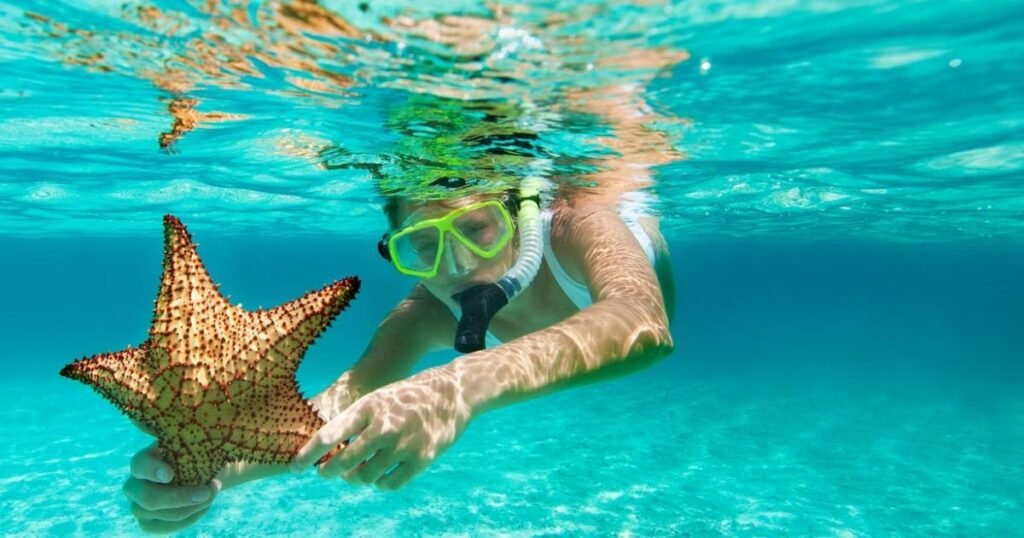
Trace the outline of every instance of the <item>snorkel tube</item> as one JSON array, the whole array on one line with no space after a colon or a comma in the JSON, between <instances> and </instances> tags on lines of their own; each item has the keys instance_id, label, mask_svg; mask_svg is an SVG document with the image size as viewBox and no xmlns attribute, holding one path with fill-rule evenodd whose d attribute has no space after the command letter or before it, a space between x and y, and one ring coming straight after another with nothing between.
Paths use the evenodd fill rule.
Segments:
<instances>
[{"instance_id":1,"label":"snorkel tube","mask_svg":"<svg viewBox=\"0 0 1024 538\"><path fill-rule=\"evenodd\" d=\"M523 179L520 189L520 203L517 215L520 251L516 262L499 280L493 283L477 285L451 296L461 307L461 318L457 325L454 347L458 352L467 353L484 349L486 336L489 324L496 313L510 302L530 284L538 273L543 255L543 237L540 206L540 189L543 180L534 175Z\"/></svg>"}]
</instances>

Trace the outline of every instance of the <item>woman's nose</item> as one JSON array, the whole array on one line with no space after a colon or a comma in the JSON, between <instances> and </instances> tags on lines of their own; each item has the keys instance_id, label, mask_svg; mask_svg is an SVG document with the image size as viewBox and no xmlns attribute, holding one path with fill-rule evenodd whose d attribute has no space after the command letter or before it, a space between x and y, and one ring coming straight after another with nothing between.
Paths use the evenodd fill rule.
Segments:
<instances>
[{"instance_id":1,"label":"woman's nose","mask_svg":"<svg viewBox=\"0 0 1024 538\"><path fill-rule=\"evenodd\" d=\"M462 245L450 237L446 238L446 246L444 254L446 270L448 275L454 277L463 276L473 270L476 265L476 257Z\"/></svg>"}]
</instances>

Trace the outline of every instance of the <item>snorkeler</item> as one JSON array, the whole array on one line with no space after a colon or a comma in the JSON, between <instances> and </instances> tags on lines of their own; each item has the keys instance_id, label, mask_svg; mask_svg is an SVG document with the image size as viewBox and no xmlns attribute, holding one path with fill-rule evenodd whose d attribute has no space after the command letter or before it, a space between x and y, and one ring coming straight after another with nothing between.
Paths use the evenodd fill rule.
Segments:
<instances>
[{"instance_id":1,"label":"snorkeler","mask_svg":"<svg viewBox=\"0 0 1024 538\"><path fill-rule=\"evenodd\" d=\"M420 279L409 295L384 318L359 360L326 390L310 400L326 424L298 453L290 470L304 470L337 445L352 441L317 470L325 478L343 478L352 484L397 490L418 475L457 440L470 422L487 411L572 386L618 377L648 367L674 349L669 329L674 287L666 244L652 219L630 215L621 203L597 200L559 201L544 209L528 184L520 191L466 194L460 181L434 182L452 193L444 200L389 199L385 209L392 230L379 243L380 254L402 273ZM143 530L161 532L185 527L202 517L220 489L290 471L286 465L234 464L223 470L209 486L171 486L173 472L152 446L135 455L124 491ZM420 358L430 351L453 347L466 353L449 363L407 376Z\"/></svg>"},{"instance_id":2,"label":"snorkeler","mask_svg":"<svg viewBox=\"0 0 1024 538\"><path fill-rule=\"evenodd\" d=\"M347 147L319 149L320 168L369 171L381 184L389 230L378 245L379 254L401 273L419 280L409 294L382 321L356 364L310 401L326 424L300 451L292 465L231 464L206 486L172 486L173 469L160 459L155 444L134 455L124 490L142 530L165 533L190 526L206 513L220 490L242 483L309 467L335 446L352 441L317 469L322 476L392 490L405 486L456 442L470 422L487 411L573 386L619 377L643 369L668 355L674 349L668 321L674 309L675 288L667 246L655 219L645 215L637 194L652 181L648 169L680 157L662 132L649 126L665 122L642 99L647 78L685 58L681 53L656 49L602 55L601 66L620 72L614 85L552 85L565 94L548 111L528 103L536 90L488 76L474 76L452 101L438 98L450 89L442 84L419 87L415 78L398 80L415 91L386 113L386 130L402 134L392 155L407 166L391 167L377 154L360 163ZM610 129L596 143L610 149L581 180L600 188L548 193L534 182L533 164L552 155L539 146L537 133L550 122L543 115L558 113L598 120ZM445 29L439 36L475 36L457 41L479 43L505 15L458 21L456 33ZM409 375L427 352L454 347L465 354L446 364ZM409 181L430 185L428 190L407 195L389 187ZM433 25L445 23L432 18L412 32L434 36ZM566 24L564 13L545 24ZM393 30L401 31L406 23L396 18ZM479 87L479 92L466 96L469 87ZM574 81L579 71L566 68Z\"/></svg>"}]
</instances>

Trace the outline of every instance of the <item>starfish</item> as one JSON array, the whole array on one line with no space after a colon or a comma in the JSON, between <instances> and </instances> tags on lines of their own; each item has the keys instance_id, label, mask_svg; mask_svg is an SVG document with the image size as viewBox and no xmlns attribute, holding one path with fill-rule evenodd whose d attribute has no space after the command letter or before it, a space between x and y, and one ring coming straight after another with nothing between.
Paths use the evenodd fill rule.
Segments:
<instances>
[{"instance_id":1,"label":"starfish","mask_svg":"<svg viewBox=\"0 0 1024 538\"><path fill-rule=\"evenodd\" d=\"M273 309L248 311L229 303L211 280L184 225L171 214L164 217L165 240L163 270L148 339L138 347L80 359L62 368L60 375L89 384L126 415L156 435L161 456L175 469L174 484L191 485L208 483L229 462L287 463L324 423L300 392L294 375L307 348L357 293L360 283L357 277L345 278Z\"/></svg>"}]
</instances>

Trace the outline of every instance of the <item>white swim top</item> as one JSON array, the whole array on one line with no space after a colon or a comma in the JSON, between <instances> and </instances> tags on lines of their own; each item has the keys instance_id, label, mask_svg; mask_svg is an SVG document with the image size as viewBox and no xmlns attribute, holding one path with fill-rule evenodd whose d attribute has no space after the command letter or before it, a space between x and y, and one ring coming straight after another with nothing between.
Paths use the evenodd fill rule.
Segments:
<instances>
[{"instance_id":1,"label":"white swim top","mask_svg":"<svg viewBox=\"0 0 1024 538\"><path fill-rule=\"evenodd\" d=\"M563 268L557 258L551 246L551 220L552 216L550 210L545 210L542 215L544 230L544 257L559 285L568 298L581 310L591 305L593 301L589 290L587 286L574 280ZM629 215L620 210L620 215L637 239L652 264L655 262L656 254L652 239L636 218Z\"/></svg>"},{"instance_id":2,"label":"white swim top","mask_svg":"<svg viewBox=\"0 0 1024 538\"><path fill-rule=\"evenodd\" d=\"M543 224L544 258L561 289L580 311L594 303L588 286L573 279L563 268L557 258L551 246L551 228L552 214L550 209L544 209L541 214ZM643 215L635 213L620 205L620 215L639 242L653 265L656 257L653 241L646 231L640 224L638 218ZM486 348L490 349L503 343L489 330L485 338ZM461 309L457 306L449 306L457 320L461 317Z\"/></svg>"}]
</instances>

